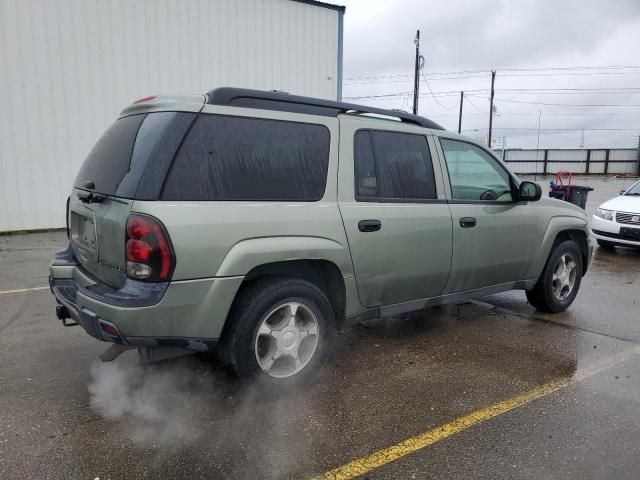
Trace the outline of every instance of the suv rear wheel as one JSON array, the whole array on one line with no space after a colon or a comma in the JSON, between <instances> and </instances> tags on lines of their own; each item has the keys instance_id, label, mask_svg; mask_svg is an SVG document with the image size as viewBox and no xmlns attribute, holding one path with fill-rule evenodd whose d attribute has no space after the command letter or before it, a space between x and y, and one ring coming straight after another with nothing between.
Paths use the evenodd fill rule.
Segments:
<instances>
[{"instance_id":1,"label":"suv rear wheel","mask_svg":"<svg viewBox=\"0 0 640 480\"><path fill-rule=\"evenodd\" d=\"M327 359L335 331L335 320L331 305L323 291L313 284L304 280L284 277L269 277L250 282L240 293L235 302L219 347L222 360L226 367L243 380L256 381L263 387L278 388L303 384L314 376Z\"/></svg>"},{"instance_id":2,"label":"suv rear wheel","mask_svg":"<svg viewBox=\"0 0 640 480\"><path fill-rule=\"evenodd\" d=\"M537 309L546 312L556 313L564 311L572 304L580 287L583 269L580 250L577 244L572 240L565 240L554 248L540 277L534 289L525 292L529 303Z\"/></svg>"}]
</instances>

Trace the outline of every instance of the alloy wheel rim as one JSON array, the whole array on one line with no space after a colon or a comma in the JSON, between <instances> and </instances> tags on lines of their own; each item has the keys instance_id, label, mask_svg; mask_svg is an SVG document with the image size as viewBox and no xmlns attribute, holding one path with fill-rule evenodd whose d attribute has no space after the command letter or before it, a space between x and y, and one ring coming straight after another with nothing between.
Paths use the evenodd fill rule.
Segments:
<instances>
[{"instance_id":1,"label":"alloy wheel rim","mask_svg":"<svg viewBox=\"0 0 640 480\"><path fill-rule=\"evenodd\" d=\"M264 316L258 328L255 340L255 355L259 366L263 372L272 377L279 378L291 377L299 372L310 362L317 348L319 339L319 324L316 316L311 309L302 303L295 301L289 301L273 308L268 314Z\"/></svg>"},{"instance_id":2,"label":"alloy wheel rim","mask_svg":"<svg viewBox=\"0 0 640 480\"><path fill-rule=\"evenodd\" d=\"M565 253L559 258L552 275L552 292L555 298L561 301L565 300L570 296L573 291L576 279L577 269L577 265L576 261L572 255Z\"/></svg>"}]
</instances>

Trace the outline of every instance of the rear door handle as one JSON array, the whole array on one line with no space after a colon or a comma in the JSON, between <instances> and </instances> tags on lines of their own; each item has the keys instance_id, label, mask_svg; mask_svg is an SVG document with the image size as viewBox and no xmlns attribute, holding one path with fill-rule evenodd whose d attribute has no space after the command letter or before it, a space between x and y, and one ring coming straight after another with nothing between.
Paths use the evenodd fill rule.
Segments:
<instances>
[{"instance_id":1,"label":"rear door handle","mask_svg":"<svg viewBox=\"0 0 640 480\"><path fill-rule=\"evenodd\" d=\"M463 228L471 228L476 226L477 222L476 218L472 217L462 217L459 221L460 226Z\"/></svg>"},{"instance_id":2,"label":"rear door handle","mask_svg":"<svg viewBox=\"0 0 640 480\"><path fill-rule=\"evenodd\" d=\"M363 220L359 221L358 226L359 230L362 232L373 232L377 231L381 229L381 222L382 221L370 219L372 220Z\"/></svg>"}]
</instances>

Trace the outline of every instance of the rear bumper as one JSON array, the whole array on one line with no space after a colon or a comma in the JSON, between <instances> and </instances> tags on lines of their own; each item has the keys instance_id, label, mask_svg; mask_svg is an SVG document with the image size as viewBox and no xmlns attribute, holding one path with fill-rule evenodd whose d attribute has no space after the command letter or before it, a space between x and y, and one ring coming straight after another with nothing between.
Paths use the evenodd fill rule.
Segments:
<instances>
[{"instance_id":1,"label":"rear bumper","mask_svg":"<svg viewBox=\"0 0 640 480\"><path fill-rule=\"evenodd\" d=\"M165 346L179 347L194 351L209 351L215 346L222 330L232 301L244 277L213 278L162 283L147 283L130 280L120 289L115 289L89 276L76 261L69 249L56 254L50 266L50 288L58 304L64 306L73 320L82 326L89 335L101 341L144 347Z\"/></svg>"}]
</instances>

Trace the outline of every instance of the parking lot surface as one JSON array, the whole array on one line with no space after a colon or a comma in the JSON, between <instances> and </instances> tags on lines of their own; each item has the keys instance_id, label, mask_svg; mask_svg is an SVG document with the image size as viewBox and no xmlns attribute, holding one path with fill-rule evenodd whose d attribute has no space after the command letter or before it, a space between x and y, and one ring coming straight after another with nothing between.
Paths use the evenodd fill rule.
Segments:
<instances>
[{"instance_id":1,"label":"parking lot surface","mask_svg":"<svg viewBox=\"0 0 640 480\"><path fill-rule=\"evenodd\" d=\"M495 295L467 304L427 310L416 315L371 321L339 335L330 362L311 387L274 400L237 385L213 362L193 357L142 367L135 352L127 352L112 363L100 363L96 357L107 348L77 327L65 329L55 317L53 299L47 288L48 263L54 251L65 247L64 232L0 236L0 478L102 479L139 478L308 478L329 473L328 477L384 479L415 478L638 478L640 447L640 251L625 249L609 252L596 248L592 263L574 305L564 314L549 315L534 311L521 291ZM594 188L587 209L591 211L631 182L626 179L578 179Z\"/></svg>"}]
</instances>

